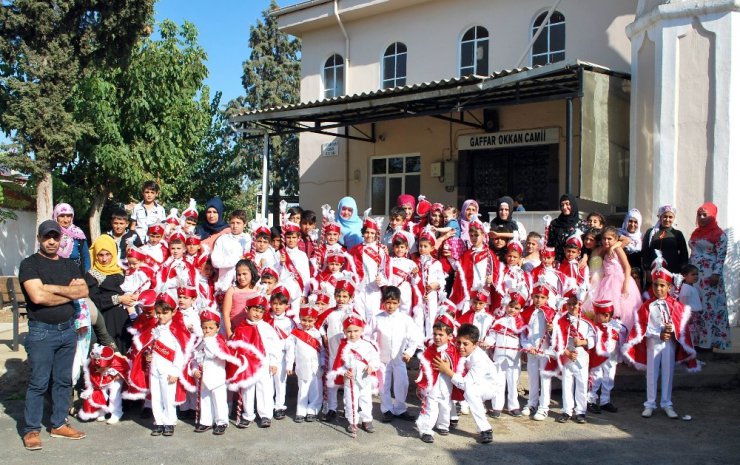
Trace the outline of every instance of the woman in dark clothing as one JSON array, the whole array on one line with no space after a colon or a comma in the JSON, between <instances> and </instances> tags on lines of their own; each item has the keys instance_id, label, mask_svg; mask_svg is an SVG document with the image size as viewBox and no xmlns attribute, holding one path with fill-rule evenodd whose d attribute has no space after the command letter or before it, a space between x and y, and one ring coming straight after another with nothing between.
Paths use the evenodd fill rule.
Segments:
<instances>
[{"instance_id":1,"label":"woman in dark clothing","mask_svg":"<svg viewBox=\"0 0 740 465\"><path fill-rule=\"evenodd\" d=\"M202 240L204 240L211 236L220 232L228 227L228 223L224 219L224 205L221 199L217 196L208 201L205 206L205 221L197 226L196 233Z\"/></svg>"},{"instance_id":2,"label":"woman in dark clothing","mask_svg":"<svg viewBox=\"0 0 740 465\"><path fill-rule=\"evenodd\" d=\"M659 208L658 213L658 221L653 228L647 231L643 237L642 246L642 267L645 272L646 278L649 278L651 266L656 257L655 250L661 250L662 256L666 263L664 267L672 273L679 273L684 265L688 263L689 257L686 240L682 232L672 227L675 217L675 208L669 205L666 205Z\"/></svg>"},{"instance_id":3,"label":"woman in dark clothing","mask_svg":"<svg viewBox=\"0 0 740 465\"><path fill-rule=\"evenodd\" d=\"M565 194L560 197L560 209L561 213L549 226L547 246L555 248L556 257L556 261L561 262L564 258L564 247L567 240L578 228L580 220L578 206L575 197L569 194Z\"/></svg>"},{"instance_id":4,"label":"woman in dark clothing","mask_svg":"<svg viewBox=\"0 0 740 465\"><path fill-rule=\"evenodd\" d=\"M124 293L121 288L124 281L123 271L118 264L117 248L112 238L107 235L102 235L94 241L90 250L92 265L85 277L89 290L89 297L102 315L108 332L113 339L118 351L125 354L130 347L131 337L127 330L130 323L129 315L125 307L133 305L136 300L136 296Z\"/></svg>"}]
</instances>

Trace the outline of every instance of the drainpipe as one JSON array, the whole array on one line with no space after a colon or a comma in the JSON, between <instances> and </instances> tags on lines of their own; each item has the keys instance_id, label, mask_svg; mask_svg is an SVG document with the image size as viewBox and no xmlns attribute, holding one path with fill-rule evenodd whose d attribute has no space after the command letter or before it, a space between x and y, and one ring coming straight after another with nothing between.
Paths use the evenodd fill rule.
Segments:
<instances>
[{"instance_id":1,"label":"drainpipe","mask_svg":"<svg viewBox=\"0 0 740 465\"><path fill-rule=\"evenodd\" d=\"M345 39L344 70L344 75L345 95L349 87L349 81L350 49L350 38L341 20L338 9L338 0L334 0L333 5L333 12L338 24ZM348 197L350 194L349 189L350 181L349 139L345 139L345 189L345 193ZM347 135L349 131L349 127L344 127L344 134Z\"/></svg>"}]
</instances>

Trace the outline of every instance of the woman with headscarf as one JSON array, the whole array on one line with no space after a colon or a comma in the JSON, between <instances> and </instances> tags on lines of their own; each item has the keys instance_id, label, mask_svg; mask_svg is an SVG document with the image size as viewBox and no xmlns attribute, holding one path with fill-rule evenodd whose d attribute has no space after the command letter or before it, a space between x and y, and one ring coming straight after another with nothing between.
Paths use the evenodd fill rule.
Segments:
<instances>
[{"instance_id":1,"label":"woman with headscarf","mask_svg":"<svg viewBox=\"0 0 740 465\"><path fill-rule=\"evenodd\" d=\"M470 199L465 200L459 213L459 224L461 229L461 233L460 237L467 248L471 248L469 233L469 226L470 222L476 219L479 212L479 206L476 200Z\"/></svg>"},{"instance_id":2,"label":"woman with headscarf","mask_svg":"<svg viewBox=\"0 0 740 465\"><path fill-rule=\"evenodd\" d=\"M633 268L641 268L642 248L642 235L641 231L642 221L642 216L638 209L633 208L628 211L623 220L622 226L619 230L620 238L627 256L629 264Z\"/></svg>"},{"instance_id":3,"label":"woman with headscarf","mask_svg":"<svg viewBox=\"0 0 740 465\"><path fill-rule=\"evenodd\" d=\"M358 216L356 201L351 197L344 197L339 202L335 215L336 221L341 225L341 236L339 242L349 250L356 245L363 241L361 230L362 228L362 219Z\"/></svg>"},{"instance_id":4,"label":"woman with headscarf","mask_svg":"<svg viewBox=\"0 0 740 465\"><path fill-rule=\"evenodd\" d=\"M551 222L548 232L548 237L547 246L555 248L556 260L560 263L564 258L564 247L568 238L575 232L579 225L580 219L578 207L575 197L569 194L563 194L560 198L560 208L561 214Z\"/></svg>"},{"instance_id":5,"label":"woman with headscarf","mask_svg":"<svg viewBox=\"0 0 740 465\"><path fill-rule=\"evenodd\" d=\"M89 290L89 297L102 315L108 332L113 339L117 349L121 353L126 353L130 345L131 338L127 330L130 323L129 312L125 309L135 303L137 295L123 293L121 286L125 280L122 268L118 265L118 257L116 245L113 239L107 235L101 235L93 243L89 251L92 266L85 277Z\"/></svg>"},{"instance_id":6,"label":"woman with headscarf","mask_svg":"<svg viewBox=\"0 0 740 465\"><path fill-rule=\"evenodd\" d=\"M80 228L73 223L74 215L74 210L68 203L59 203L54 208L52 218L60 225L62 232L58 254L61 257L70 259L74 261L78 264L83 275L90 269L90 260L88 252L88 245L85 234Z\"/></svg>"},{"instance_id":7,"label":"woman with headscarf","mask_svg":"<svg viewBox=\"0 0 740 465\"><path fill-rule=\"evenodd\" d=\"M689 241L691 252L690 263L696 266L699 270L699 279L696 285L700 295L703 309L697 313L693 335L694 345L699 348L710 350L714 348L727 350L730 346L730 338L729 321L723 275L723 271L728 242L727 236L717 222L717 207L709 201L698 208L696 219L697 227L692 234Z\"/></svg>"},{"instance_id":8,"label":"woman with headscarf","mask_svg":"<svg viewBox=\"0 0 740 465\"><path fill-rule=\"evenodd\" d=\"M642 266L646 279L649 279L651 267L653 262L656 258L655 250L660 250L665 263L664 268L673 273L680 273L681 269L688 261L688 251L686 241L682 232L674 228L673 225L675 219L676 209L670 205L664 205L659 208L657 216L658 220L652 229L648 230L643 237L642 246Z\"/></svg>"},{"instance_id":9,"label":"woman with headscarf","mask_svg":"<svg viewBox=\"0 0 740 465\"><path fill-rule=\"evenodd\" d=\"M199 236L203 245L207 246L209 250L213 250L213 245L218 237L222 234L230 232L229 226L224 217L224 205L221 199L217 195L208 201L205 206L205 220L197 226L195 234Z\"/></svg>"}]
</instances>

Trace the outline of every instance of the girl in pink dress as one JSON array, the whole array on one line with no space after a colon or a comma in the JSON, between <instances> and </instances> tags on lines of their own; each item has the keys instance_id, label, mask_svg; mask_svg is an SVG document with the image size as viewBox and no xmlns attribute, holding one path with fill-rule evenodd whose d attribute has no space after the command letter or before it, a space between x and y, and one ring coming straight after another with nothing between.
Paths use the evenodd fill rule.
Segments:
<instances>
[{"instance_id":1,"label":"girl in pink dress","mask_svg":"<svg viewBox=\"0 0 740 465\"><path fill-rule=\"evenodd\" d=\"M617 229L613 227L607 227L602 230L602 245L594 251L594 255L599 254L603 259L603 274L594 293L591 302L595 301L608 300L614 303L614 318L619 319L628 331L633 327L636 312L640 307L642 303L639 289L631 275L631 268L624 250L620 247L612 248L620 238Z\"/></svg>"},{"instance_id":2,"label":"girl in pink dress","mask_svg":"<svg viewBox=\"0 0 740 465\"><path fill-rule=\"evenodd\" d=\"M226 291L222 309L225 333L227 338L231 338L234 329L242 322L246 319L246 301L260 293L256 287L259 276L255 265L251 260L243 259L235 265L236 277L236 283Z\"/></svg>"}]
</instances>

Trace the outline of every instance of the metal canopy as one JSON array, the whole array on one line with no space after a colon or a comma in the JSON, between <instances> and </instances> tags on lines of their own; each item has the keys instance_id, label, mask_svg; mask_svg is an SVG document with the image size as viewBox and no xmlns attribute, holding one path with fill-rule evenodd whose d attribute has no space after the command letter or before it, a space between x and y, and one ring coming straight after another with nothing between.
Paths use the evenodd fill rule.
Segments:
<instances>
[{"instance_id":1,"label":"metal canopy","mask_svg":"<svg viewBox=\"0 0 740 465\"><path fill-rule=\"evenodd\" d=\"M597 65L580 61L555 63L549 65L500 71L489 76L468 76L327 99L241 113L229 118L239 129L258 128L266 129L271 136L305 132L310 132L375 143L374 124L369 134L358 129L358 125L418 116L428 116L482 129L482 123L469 112L475 109L582 97L583 71L614 75L629 78L627 74L615 72ZM341 134L327 131L340 127L353 128L361 135Z\"/></svg>"}]
</instances>

